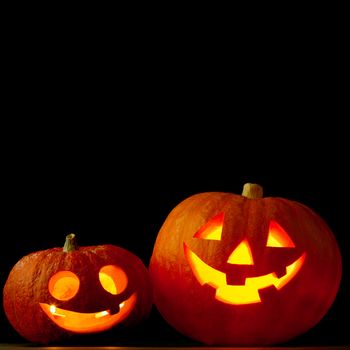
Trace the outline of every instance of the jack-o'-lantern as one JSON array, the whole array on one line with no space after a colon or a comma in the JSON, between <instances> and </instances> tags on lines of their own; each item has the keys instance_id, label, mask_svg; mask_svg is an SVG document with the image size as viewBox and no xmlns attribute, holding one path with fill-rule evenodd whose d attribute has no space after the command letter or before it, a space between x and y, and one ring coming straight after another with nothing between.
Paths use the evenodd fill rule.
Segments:
<instances>
[{"instance_id":1,"label":"jack-o'-lantern","mask_svg":"<svg viewBox=\"0 0 350 350\"><path fill-rule=\"evenodd\" d=\"M321 320L332 304L338 290L341 277L341 256L335 238L325 221L311 209L299 203L282 198L262 197L262 187L255 184L245 184L242 195L217 192L200 193L187 198L172 210L161 227L156 240L150 262L150 271L154 290L155 304L162 315L177 330L194 339L210 345L251 346L270 345L287 341L307 331Z\"/></svg>"},{"instance_id":2,"label":"jack-o'-lantern","mask_svg":"<svg viewBox=\"0 0 350 350\"><path fill-rule=\"evenodd\" d=\"M148 270L137 256L123 248L112 245L106 245L83 247L77 247L74 233L66 237L64 248L55 248L32 253L22 258L12 269L5 284L3 294L3 303L5 312L9 321L21 336L33 342L46 343L62 340L75 334L86 334L106 331L120 324L127 326L140 322L148 316L152 305L152 290Z\"/></svg>"}]
</instances>

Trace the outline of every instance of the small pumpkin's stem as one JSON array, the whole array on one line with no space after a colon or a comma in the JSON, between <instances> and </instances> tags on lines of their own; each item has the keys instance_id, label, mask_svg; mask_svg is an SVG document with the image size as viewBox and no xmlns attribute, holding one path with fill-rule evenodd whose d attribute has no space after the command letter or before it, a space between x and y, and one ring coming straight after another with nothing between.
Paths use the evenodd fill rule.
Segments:
<instances>
[{"instance_id":1,"label":"small pumpkin's stem","mask_svg":"<svg viewBox=\"0 0 350 350\"><path fill-rule=\"evenodd\" d=\"M261 198L263 197L263 189L261 185L250 183L245 183L243 189L242 196L244 196L250 199Z\"/></svg>"},{"instance_id":2,"label":"small pumpkin's stem","mask_svg":"<svg viewBox=\"0 0 350 350\"><path fill-rule=\"evenodd\" d=\"M66 236L66 238L65 243L63 249L64 252L70 252L75 250L79 248L78 247L75 234L73 233L72 233Z\"/></svg>"}]
</instances>

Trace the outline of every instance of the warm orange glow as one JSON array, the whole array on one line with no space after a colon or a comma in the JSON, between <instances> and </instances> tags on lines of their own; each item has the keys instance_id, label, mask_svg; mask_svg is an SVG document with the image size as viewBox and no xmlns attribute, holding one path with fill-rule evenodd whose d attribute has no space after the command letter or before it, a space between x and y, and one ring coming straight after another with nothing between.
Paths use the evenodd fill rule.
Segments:
<instances>
[{"instance_id":1,"label":"warm orange glow","mask_svg":"<svg viewBox=\"0 0 350 350\"><path fill-rule=\"evenodd\" d=\"M57 311L57 309L55 305L50 305L50 311L53 315L57 316L64 317L66 316L63 314L59 314Z\"/></svg>"},{"instance_id":2,"label":"warm orange glow","mask_svg":"<svg viewBox=\"0 0 350 350\"><path fill-rule=\"evenodd\" d=\"M56 312L56 306L52 305L50 305L50 309L49 309L52 314L55 314Z\"/></svg>"},{"instance_id":3,"label":"warm orange glow","mask_svg":"<svg viewBox=\"0 0 350 350\"><path fill-rule=\"evenodd\" d=\"M106 291L114 295L123 292L126 288L128 281L127 275L125 273L122 269L114 265L106 265L100 269L99 274L99 279L102 286Z\"/></svg>"},{"instance_id":4,"label":"warm orange glow","mask_svg":"<svg viewBox=\"0 0 350 350\"><path fill-rule=\"evenodd\" d=\"M117 289L115 284L111 276L107 275L106 273L100 272L99 273L99 278L100 282L105 290L114 295L118 294L117 293Z\"/></svg>"},{"instance_id":5,"label":"warm orange glow","mask_svg":"<svg viewBox=\"0 0 350 350\"><path fill-rule=\"evenodd\" d=\"M249 265L253 265L254 264L251 251L247 240L243 240L230 255L227 262L231 264Z\"/></svg>"},{"instance_id":6,"label":"warm orange glow","mask_svg":"<svg viewBox=\"0 0 350 350\"><path fill-rule=\"evenodd\" d=\"M286 267L286 274L279 278L273 273L268 274L256 277L247 277L244 285L227 285L226 280L226 274L213 268L204 262L184 244L185 255L197 280L198 280L201 285L207 284L216 289L216 293L215 298L220 301L226 303L236 305L256 303L261 301L259 294L259 290L270 286L275 286L277 290L283 288L298 272L305 261L306 253L302 254L296 261Z\"/></svg>"},{"instance_id":7,"label":"warm orange glow","mask_svg":"<svg viewBox=\"0 0 350 350\"><path fill-rule=\"evenodd\" d=\"M226 275L223 273L213 268L202 261L196 254L192 252L188 246L184 242L184 249L185 255L194 274L197 279L201 285L207 284L215 288L219 287L218 286L226 284Z\"/></svg>"},{"instance_id":8,"label":"warm orange glow","mask_svg":"<svg viewBox=\"0 0 350 350\"><path fill-rule=\"evenodd\" d=\"M109 329L124 320L131 312L134 308L137 299L136 292L133 295L119 305L120 309L118 313L113 315L107 310L94 313L80 313L63 309L44 303L39 303L42 309L53 322L60 327L69 331L80 333L91 333L103 331Z\"/></svg>"},{"instance_id":9,"label":"warm orange glow","mask_svg":"<svg viewBox=\"0 0 350 350\"><path fill-rule=\"evenodd\" d=\"M193 236L196 238L206 239L213 240L221 240L222 229L223 225L224 217L224 213L220 213L214 217L204 225L200 228L200 230Z\"/></svg>"},{"instance_id":10,"label":"warm orange glow","mask_svg":"<svg viewBox=\"0 0 350 350\"><path fill-rule=\"evenodd\" d=\"M293 242L289 236L283 228L275 221L270 221L268 237L267 243L266 247L283 247L294 248L295 246Z\"/></svg>"},{"instance_id":11,"label":"warm orange glow","mask_svg":"<svg viewBox=\"0 0 350 350\"><path fill-rule=\"evenodd\" d=\"M65 301L70 299L74 297L78 291L80 285L79 278L73 272L69 271L59 271L50 278L48 288L51 295L58 300Z\"/></svg>"},{"instance_id":12,"label":"warm orange glow","mask_svg":"<svg viewBox=\"0 0 350 350\"><path fill-rule=\"evenodd\" d=\"M99 318L109 315L109 311L100 311L102 312L95 313L94 317L97 318Z\"/></svg>"}]
</instances>

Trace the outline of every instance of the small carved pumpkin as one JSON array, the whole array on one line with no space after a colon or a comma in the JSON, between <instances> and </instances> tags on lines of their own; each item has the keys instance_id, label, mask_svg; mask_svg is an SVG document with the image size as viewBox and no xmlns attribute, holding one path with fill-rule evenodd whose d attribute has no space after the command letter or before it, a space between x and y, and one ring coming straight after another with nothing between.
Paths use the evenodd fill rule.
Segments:
<instances>
[{"instance_id":1,"label":"small carved pumpkin","mask_svg":"<svg viewBox=\"0 0 350 350\"><path fill-rule=\"evenodd\" d=\"M10 322L20 335L32 342L45 343L62 340L75 334L84 334L106 331L120 324L128 326L139 322L148 316L152 305L152 291L148 271L140 259L129 251L113 245L106 245L83 247L77 247L74 233L67 236L64 248L55 248L32 253L24 257L13 267L4 286L3 297L4 310Z\"/></svg>"},{"instance_id":2,"label":"small carved pumpkin","mask_svg":"<svg viewBox=\"0 0 350 350\"><path fill-rule=\"evenodd\" d=\"M299 203L281 198L262 198L262 188L254 184L245 184L242 196L226 193L213 192L196 194L183 201L171 211L162 226L156 240L150 264L156 306L165 319L180 332L194 339L207 344L231 346L259 346L285 342L305 332L321 320L333 302L339 287L341 276L341 257L335 238L326 223L310 209Z\"/></svg>"}]
</instances>

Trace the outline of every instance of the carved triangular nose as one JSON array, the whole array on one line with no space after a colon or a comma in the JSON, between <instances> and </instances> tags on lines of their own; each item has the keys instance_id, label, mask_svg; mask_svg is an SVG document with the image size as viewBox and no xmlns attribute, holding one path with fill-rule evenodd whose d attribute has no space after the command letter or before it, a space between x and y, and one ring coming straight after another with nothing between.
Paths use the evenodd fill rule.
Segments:
<instances>
[{"instance_id":1,"label":"carved triangular nose","mask_svg":"<svg viewBox=\"0 0 350 350\"><path fill-rule=\"evenodd\" d=\"M247 240L243 240L234 250L230 255L227 261L230 264L248 265L252 265L254 264L252 256L250 247Z\"/></svg>"}]
</instances>

